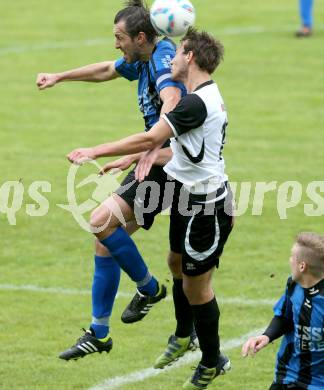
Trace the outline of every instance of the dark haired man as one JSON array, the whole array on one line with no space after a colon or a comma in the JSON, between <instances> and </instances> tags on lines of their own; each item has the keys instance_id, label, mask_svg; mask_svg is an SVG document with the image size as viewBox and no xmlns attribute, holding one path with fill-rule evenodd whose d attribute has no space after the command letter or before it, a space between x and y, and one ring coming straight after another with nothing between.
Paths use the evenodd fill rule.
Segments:
<instances>
[{"instance_id":1,"label":"dark haired man","mask_svg":"<svg viewBox=\"0 0 324 390\"><path fill-rule=\"evenodd\" d=\"M274 317L263 335L252 337L243 345L242 350L243 357L257 353L271 342L283 336L277 358L274 381L269 390L324 390L324 236L315 233L305 232L298 235L291 251L290 264L292 276L288 279L284 294L274 307Z\"/></svg>"},{"instance_id":2,"label":"dark haired man","mask_svg":"<svg viewBox=\"0 0 324 390\"><path fill-rule=\"evenodd\" d=\"M142 180L150 171L152 164L158 157L156 147L171 137L172 159L165 165L164 170L175 179L175 191L171 210L170 227L170 250L177 254L182 278L178 283L183 287L184 295L179 301L175 300L177 324L189 336L188 323L193 320L203 356L193 375L184 385L184 389L206 389L214 378L230 369L229 359L220 353L218 329L219 319L219 310L212 287L212 275L219 262L225 244L232 229L232 216L225 212L225 199L228 195L227 180L222 152L225 141L225 131L227 123L227 115L224 103L217 86L210 77L223 57L223 46L207 33L190 29L183 39L172 62L172 78L185 83L188 93L171 112L166 114L145 134L137 134L118 141L89 148L77 149L68 154L69 161L77 164L88 158L95 159L101 157L136 153L149 150L145 163L140 162L137 168L137 177ZM175 342L166 353L166 357L176 347ZM187 205L182 204L184 197L188 199Z\"/></svg>"},{"instance_id":3,"label":"dark haired man","mask_svg":"<svg viewBox=\"0 0 324 390\"><path fill-rule=\"evenodd\" d=\"M135 222L134 205L138 183L133 169L126 177L118 190L92 213L91 225L97 228L96 241L95 267L92 291L92 321L89 330L70 348L61 354L60 358L67 360L79 358L94 352L110 351L112 343L109 333L109 320L120 280L120 269L124 270L137 285L137 293L122 315L122 320L127 323L138 321L144 317L152 306L166 296L166 288L158 282L149 272L145 263L130 236L140 226ZM115 47L123 52L123 57L115 61L107 61L56 74L39 74L36 81L39 89L43 90L63 81L88 81L93 82L113 80L119 76L131 81L138 80L138 96L139 106L144 118L146 132L159 120L160 115L171 110L186 92L182 83L171 80L171 61L175 54L174 44L167 39L158 40L158 36L150 21L149 10L138 0L130 0L125 7L116 14L114 21ZM163 190L166 180L166 175L162 167L171 152L169 147L162 148L158 147L159 156L147 179L158 183ZM105 165L104 171L114 168L126 169L141 158L141 153L130 155ZM162 205L162 195L154 212L144 213L143 229L149 229L153 223L155 216L161 211ZM114 211L116 207L121 211L124 219L127 223L126 230L122 226Z\"/></svg>"}]
</instances>

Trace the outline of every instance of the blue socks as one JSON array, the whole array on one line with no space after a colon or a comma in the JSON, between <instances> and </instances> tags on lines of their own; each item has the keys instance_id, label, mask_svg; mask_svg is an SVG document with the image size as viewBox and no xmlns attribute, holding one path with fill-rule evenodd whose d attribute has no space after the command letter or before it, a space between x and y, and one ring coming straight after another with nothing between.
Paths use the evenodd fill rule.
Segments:
<instances>
[{"instance_id":1,"label":"blue socks","mask_svg":"<svg viewBox=\"0 0 324 390\"><path fill-rule=\"evenodd\" d=\"M123 228L119 227L113 234L100 242L111 252L112 257L103 257L95 255L95 268L92 287L92 322L90 326L97 338L101 339L106 337L109 333L109 320L119 285L120 279L121 267L137 285L138 290L143 294L153 296L157 294L158 290L158 282L149 272L147 267L136 246L128 234Z\"/></svg>"},{"instance_id":2,"label":"blue socks","mask_svg":"<svg viewBox=\"0 0 324 390\"><path fill-rule=\"evenodd\" d=\"M96 337L100 339L106 337L109 332L109 319L117 292L119 284L121 271L117 262L111 257L103 257L95 255L95 268L92 287L92 314L93 316L91 325L90 325L94 332Z\"/></svg>"},{"instance_id":3,"label":"blue socks","mask_svg":"<svg viewBox=\"0 0 324 390\"><path fill-rule=\"evenodd\" d=\"M303 26L305 27L312 28L313 24L312 7L313 9L313 0L300 0L300 14Z\"/></svg>"},{"instance_id":4,"label":"blue socks","mask_svg":"<svg viewBox=\"0 0 324 390\"><path fill-rule=\"evenodd\" d=\"M147 295L154 296L158 291L158 281L149 273L148 269L135 244L124 228L118 227L113 234L100 241L109 251L118 264L129 276L133 281L137 283L138 290L142 293Z\"/></svg>"}]
</instances>

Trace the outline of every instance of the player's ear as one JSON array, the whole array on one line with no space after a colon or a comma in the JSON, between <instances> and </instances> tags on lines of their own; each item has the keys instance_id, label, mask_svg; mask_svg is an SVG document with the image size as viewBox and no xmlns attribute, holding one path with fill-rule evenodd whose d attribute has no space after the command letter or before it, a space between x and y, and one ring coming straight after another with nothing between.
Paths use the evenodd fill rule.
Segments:
<instances>
[{"instance_id":1,"label":"player's ear","mask_svg":"<svg viewBox=\"0 0 324 390\"><path fill-rule=\"evenodd\" d=\"M139 32L137 38L137 43L140 45L142 45L146 43L147 41L146 34L143 32Z\"/></svg>"},{"instance_id":2,"label":"player's ear","mask_svg":"<svg viewBox=\"0 0 324 390\"><path fill-rule=\"evenodd\" d=\"M299 263L299 268L300 272L304 272L307 271L308 267L308 265L306 261L302 260L300 260Z\"/></svg>"},{"instance_id":3,"label":"player's ear","mask_svg":"<svg viewBox=\"0 0 324 390\"><path fill-rule=\"evenodd\" d=\"M190 63L192 60L194 55L192 51L188 51L188 53L186 53L187 62Z\"/></svg>"}]
</instances>

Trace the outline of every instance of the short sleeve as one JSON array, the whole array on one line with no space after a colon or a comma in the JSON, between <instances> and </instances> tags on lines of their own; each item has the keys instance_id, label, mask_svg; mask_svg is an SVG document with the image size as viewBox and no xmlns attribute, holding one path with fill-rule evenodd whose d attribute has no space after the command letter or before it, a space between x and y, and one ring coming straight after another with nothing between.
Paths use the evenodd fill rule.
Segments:
<instances>
[{"instance_id":1,"label":"short sleeve","mask_svg":"<svg viewBox=\"0 0 324 390\"><path fill-rule=\"evenodd\" d=\"M292 319L293 314L292 309L292 304L290 298L290 293L293 283L291 278L289 278L287 282L285 293L284 293L275 305L273 309L275 316L285 317L285 318L289 320Z\"/></svg>"},{"instance_id":2,"label":"short sleeve","mask_svg":"<svg viewBox=\"0 0 324 390\"><path fill-rule=\"evenodd\" d=\"M207 110L204 102L198 95L193 93L185 96L180 101L176 107L170 112L162 116L168 123L171 127L176 137L199 127L205 122L207 115Z\"/></svg>"},{"instance_id":3,"label":"short sleeve","mask_svg":"<svg viewBox=\"0 0 324 390\"><path fill-rule=\"evenodd\" d=\"M137 66L137 62L133 63L127 63L123 57L115 61L115 70L123 77L130 81L138 80L139 76Z\"/></svg>"},{"instance_id":4,"label":"short sleeve","mask_svg":"<svg viewBox=\"0 0 324 390\"><path fill-rule=\"evenodd\" d=\"M156 88L159 93L163 88L168 87L176 87L182 90L183 97L186 93L186 90L183 84L179 82L172 80L171 75L171 62L175 55L175 48L170 42L162 40L158 45L152 56L151 62L152 64L154 76L156 83Z\"/></svg>"}]
</instances>

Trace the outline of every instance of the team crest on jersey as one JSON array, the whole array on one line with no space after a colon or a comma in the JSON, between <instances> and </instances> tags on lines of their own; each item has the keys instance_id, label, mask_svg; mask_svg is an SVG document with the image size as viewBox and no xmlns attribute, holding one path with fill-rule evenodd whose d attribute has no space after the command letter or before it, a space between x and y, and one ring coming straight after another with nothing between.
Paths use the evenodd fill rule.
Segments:
<instances>
[{"instance_id":1,"label":"team crest on jersey","mask_svg":"<svg viewBox=\"0 0 324 390\"><path fill-rule=\"evenodd\" d=\"M161 61L163 65L165 68L169 68L171 67L171 63L172 59L170 55L166 55L165 57L161 59Z\"/></svg>"}]
</instances>

